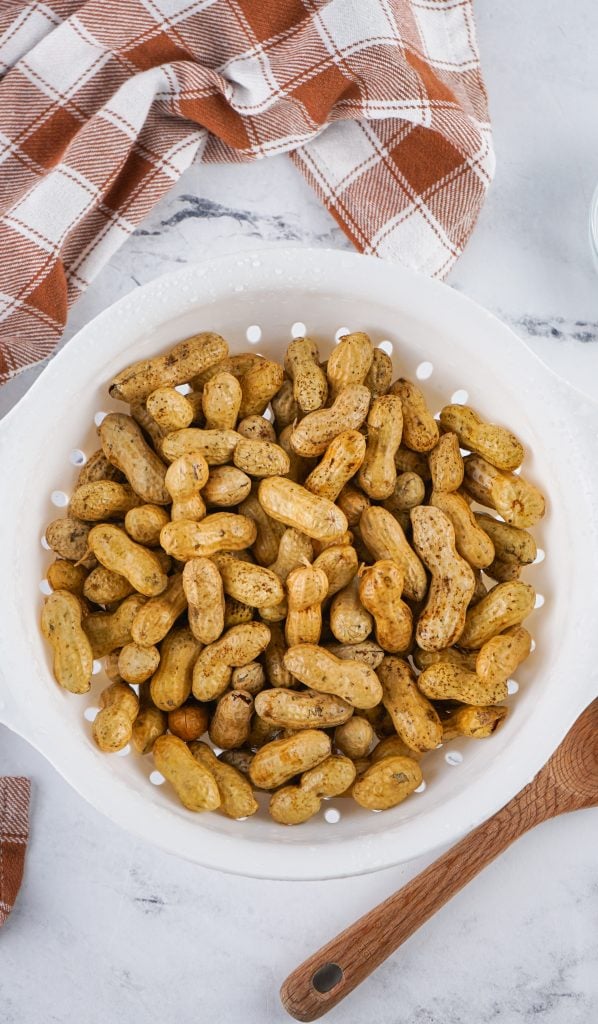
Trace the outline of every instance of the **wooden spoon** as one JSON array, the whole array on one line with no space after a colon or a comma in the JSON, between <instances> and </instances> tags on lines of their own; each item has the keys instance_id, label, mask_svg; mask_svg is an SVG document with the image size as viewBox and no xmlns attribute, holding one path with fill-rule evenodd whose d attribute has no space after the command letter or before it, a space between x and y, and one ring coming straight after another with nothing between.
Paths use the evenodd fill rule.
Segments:
<instances>
[{"instance_id":1,"label":"wooden spoon","mask_svg":"<svg viewBox=\"0 0 598 1024\"><path fill-rule=\"evenodd\" d=\"M583 712L553 755L532 781L502 809L458 843L405 886L357 921L300 965L283 983L280 994L285 1009L299 1021L313 1021L334 1007L376 969L380 964L441 907L516 839L541 822L565 812L598 805L598 698Z\"/></svg>"}]
</instances>

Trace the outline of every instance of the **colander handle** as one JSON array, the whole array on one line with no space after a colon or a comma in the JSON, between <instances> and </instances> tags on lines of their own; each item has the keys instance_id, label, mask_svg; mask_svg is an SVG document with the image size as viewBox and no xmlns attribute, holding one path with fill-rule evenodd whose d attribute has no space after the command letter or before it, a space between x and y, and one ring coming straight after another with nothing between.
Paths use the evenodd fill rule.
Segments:
<instances>
[{"instance_id":1,"label":"colander handle","mask_svg":"<svg viewBox=\"0 0 598 1024\"><path fill-rule=\"evenodd\" d=\"M27 738L26 724L10 692L2 669L0 667L0 724L21 736Z\"/></svg>"},{"instance_id":2,"label":"colander handle","mask_svg":"<svg viewBox=\"0 0 598 1024\"><path fill-rule=\"evenodd\" d=\"M593 472L595 473L598 463L598 401L590 399L586 395L570 389L569 401L571 412L575 419L582 424L583 433L593 457Z\"/></svg>"},{"instance_id":3,"label":"colander handle","mask_svg":"<svg viewBox=\"0 0 598 1024\"><path fill-rule=\"evenodd\" d=\"M14 537L6 528L5 543L0 545L0 620L2 624L2 656L0 660L0 723L19 735L31 741L28 735L29 716L22 702L17 700L14 694L18 692L18 682L29 663L27 643L19 616L14 586L15 572L11 559L13 552ZM26 471L26 460L23 455L24 431L20 429L22 407L27 400L26 395L0 422L0 462L2 466L3 478L10 481L11 491L16 502L22 492ZM16 685L9 685L13 679ZM8 521L6 516L5 527Z\"/></svg>"}]
</instances>

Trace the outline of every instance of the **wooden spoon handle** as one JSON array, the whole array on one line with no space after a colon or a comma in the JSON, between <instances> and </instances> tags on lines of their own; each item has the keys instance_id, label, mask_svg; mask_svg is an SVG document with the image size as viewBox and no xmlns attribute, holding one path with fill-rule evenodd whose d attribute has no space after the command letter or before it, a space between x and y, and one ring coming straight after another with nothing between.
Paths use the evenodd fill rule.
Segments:
<instances>
[{"instance_id":1,"label":"wooden spoon handle","mask_svg":"<svg viewBox=\"0 0 598 1024\"><path fill-rule=\"evenodd\" d=\"M496 814L472 832L401 889L358 920L299 966L284 982L280 992L282 1003L289 1014L301 1021L312 1021L329 1011L375 970L403 942L518 837L554 811L537 799L538 794L532 782Z\"/></svg>"}]
</instances>

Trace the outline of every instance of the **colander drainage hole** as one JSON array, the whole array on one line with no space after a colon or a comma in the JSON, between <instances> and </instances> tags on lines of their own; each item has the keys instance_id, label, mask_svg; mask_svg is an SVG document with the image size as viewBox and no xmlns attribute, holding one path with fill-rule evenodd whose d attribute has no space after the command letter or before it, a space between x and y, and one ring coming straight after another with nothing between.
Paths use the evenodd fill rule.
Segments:
<instances>
[{"instance_id":1,"label":"colander drainage hole","mask_svg":"<svg viewBox=\"0 0 598 1024\"><path fill-rule=\"evenodd\" d=\"M324 818L327 823L332 824L336 824L341 818L341 812L337 809L333 807L328 807L324 812Z\"/></svg>"},{"instance_id":2,"label":"colander drainage hole","mask_svg":"<svg viewBox=\"0 0 598 1024\"><path fill-rule=\"evenodd\" d=\"M50 500L55 507L63 508L67 506L69 501L68 496L65 492L58 490L51 492Z\"/></svg>"},{"instance_id":3,"label":"colander drainage hole","mask_svg":"<svg viewBox=\"0 0 598 1024\"><path fill-rule=\"evenodd\" d=\"M94 416L94 421L95 425L99 427L103 421L107 414L105 411L97 411Z\"/></svg>"},{"instance_id":4,"label":"colander drainage hole","mask_svg":"<svg viewBox=\"0 0 598 1024\"><path fill-rule=\"evenodd\" d=\"M335 340L338 344L342 338L350 333L349 328L343 326L338 328L335 334Z\"/></svg>"},{"instance_id":5,"label":"colander drainage hole","mask_svg":"<svg viewBox=\"0 0 598 1024\"><path fill-rule=\"evenodd\" d=\"M75 449L70 452L69 461L72 465L77 466L82 466L87 462L87 458L84 452L79 449Z\"/></svg>"},{"instance_id":6,"label":"colander drainage hole","mask_svg":"<svg viewBox=\"0 0 598 1024\"><path fill-rule=\"evenodd\" d=\"M457 750L449 751L445 756L446 763L452 766L456 766L460 765L463 761L463 756L461 752Z\"/></svg>"},{"instance_id":7,"label":"colander drainage hole","mask_svg":"<svg viewBox=\"0 0 598 1024\"><path fill-rule=\"evenodd\" d=\"M413 791L416 793L423 793L426 789L427 785L425 781L421 781L423 782Z\"/></svg>"},{"instance_id":8,"label":"colander drainage hole","mask_svg":"<svg viewBox=\"0 0 598 1024\"><path fill-rule=\"evenodd\" d=\"M249 325L246 330L246 337L247 341L251 344L258 344L262 337L262 328L258 325Z\"/></svg>"},{"instance_id":9,"label":"colander drainage hole","mask_svg":"<svg viewBox=\"0 0 598 1024\"><path fill-rule=\"evenodd\" d=\"M458 389L452 394L451 399L451 403L456 404L467 404L469 397L467 390L463 389Z\"/></svg>"},{"instance_id":10,"label":"colander drainage hole","mask_svg":"<svg viewBox=\"0 0 598 1024\"><path fill-rule=\"evenodd\" d=\"M389 339L385 339L379 343L377 347L379 349L389 356L393 356L392 355L394 348L393 344Z\"/></svg>"},{"instance_id":11,"label":"colander drainage hole","mask_svg":"<svg viewBox=\"0 0 598 1024\"><path fill-rule=\"evenodd\" d=\"M538 548L536 557L533 564L539 564L543 562L545 558L545 552L542 548Z\"/></svg>"},{"instance_id":12,"label":"colander drainage hole","mask_svg":"<svg viewBox=\"0 0 598 1024\"><path fill-rule=\"evenodd\" d=\"M307 328L305 324L301 322L295 322L291 327L291 337L294 339L305 337L307 330Z\"/></svg>"},{"instance_id":13,"label":"colander drainage hole","mask_svg":"<svg viewBox=\"0 0 598 1024\"><path fill-rule=\"evenodd\" d=\"M535 599L534 607L539 608L543 606L545 602L545 597L541 593L537 593Z\"/></svg>"},{"instance_id":14,"label":"colander drainage hole","mask_svg":"<svg viewBox=\"0 0 598 1024\"><path fill-rule=\"evenodd\" d=\"M159 771L155 770L150 773L149 778L150 783L156 786L162 785L165 781L165 778Z\"/></svg>"},{"instance_id":15,"label":"colander drainage hole","mask_svg":"<svg viewBox=\"0 0 598 1024\"><path fill-rule=\"evenodd\" d=\"M83 711L83 716L87 721L92 722L94 721L98 714L100 709L94 706L89 706Z\"/></svg>"},{"instance_id":16,"label":"colander drainage hole","mask_svg":"<svg viewBox=\"0 0 598 1024\"><path fill-rule=\"evenodd\" d=\"M343 978L344 973L341 967L335 963L326 963L315 971L311 979L312 985L319 993L327 993L337 986Z\"/></svg>"},{"instance_id":17,"label":"colander drainage hole","mask_svg":"<svg viewBox=\"0 0 598 1024\"><path fill-rule=\"evenodd\" d=\"M518 682L514 679L509 679L507 682L507 690L509 695L513 695L518 692L519 688Z\"/></svg>"},{"instance_id":18,"label":"colander drainage hole","mask_svg":"<svg viewBox=\"0 0 598 1024\"><path fill-rule=\"evenodd\" d=\"M429 361L423 361L417 366L416 371L416 377L420 380L425 380L430 378L434 372L434 368L433 364Z\"/></svg>"},{"instance_id":19,"label":"colander drainage hole","mask_svg":"<svg viewBox=\"0 0 598 1024\"><path fill-rule=\"evenodd\" d=\"M117 752L117 756L123 757L127 756L130 752L131 748L129 744L127 744L127 745Z\"/></svg>"},{"instance_id":20,"label":"colander drainage hole","mask_svg":"<svg viewBox=\"0 0 598 1024\"><path fill-rule=\"evenodd\" d=\"M50 595L52 592L52 587L47 579L43 579L39 584L39 588L42 594L46 596Z\"/></svg>"}]
</instances>

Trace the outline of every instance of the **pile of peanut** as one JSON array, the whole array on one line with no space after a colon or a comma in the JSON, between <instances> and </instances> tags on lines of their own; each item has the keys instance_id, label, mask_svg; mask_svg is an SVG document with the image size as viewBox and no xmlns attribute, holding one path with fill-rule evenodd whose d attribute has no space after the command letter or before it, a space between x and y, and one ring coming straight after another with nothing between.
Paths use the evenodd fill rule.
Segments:
<instances>
[{"instance_id":1,"label":"pile of peanut","mask_svg":"<svg viewBox=\"0 0 598 1024\"><path fill-rule=\"evenodd\" d=\"M447 405L435 420L418 386L402 377L392 382L392 360L363 333L345 335L324 364L312 339L292 340L282 366L257 354L230 355L223 337L208 332L183 341L165 356L136 363L115 377L108 391L130 411L106 415L98 429L101 448L83 465L66 516L49 524L45 538L57 557L46 573L52 589L43 609L42 630L53 649L55 679L69 691L80 695L90 689L93 659L104 659L110 683L102 695L92 734L101 751L116 752L130 743L142 755L148 754L189 811L219 810L236 819L257 811L254 789L270 791L269 813L280 824L299 824L317 813L324 798L350 796L365 809L380 810L396 806L422 784L421 756L456 736L489 737L507 714L507 680L530 651L531 636L520 624L535 606L535 590L518 576L537 556L530 528L544 515L544 499L536 487L516 473L525 455L520 441L504 427L488 424L467 405ZM472 501L495 511L499 517L471 510Z\"/></svg>"}]
</instances>

